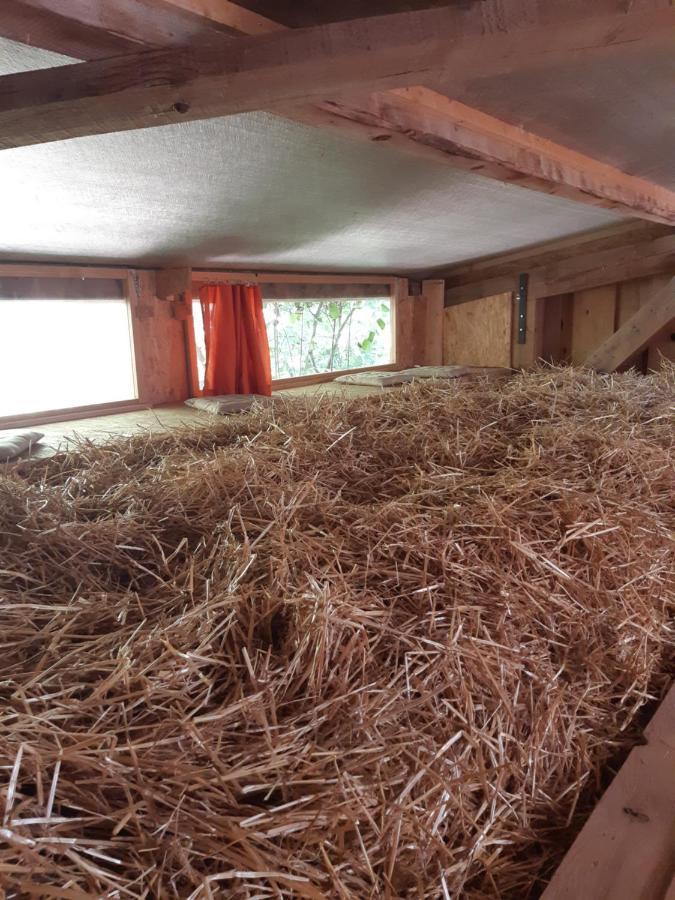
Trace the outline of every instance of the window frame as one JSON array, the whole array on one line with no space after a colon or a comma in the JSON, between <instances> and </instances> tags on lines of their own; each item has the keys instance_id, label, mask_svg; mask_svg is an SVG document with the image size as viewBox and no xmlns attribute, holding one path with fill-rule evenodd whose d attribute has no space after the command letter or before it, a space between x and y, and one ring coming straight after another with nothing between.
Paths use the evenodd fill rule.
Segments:
<instances>
[{"instance_id":1,"label":"window frame","mask_svg":"<svg viewBox=\"0 0 675 900\"><path fill-rule=\"evenodd\" d=\"M28 265L16 264L0 264L0 277L56 279L106 279L121 282L121 295L126 300L133 381L135 396L124 400L35 411L30 413L7 416L0 416L0 430L20 428L49 423L137 410L145 407L140 398L140 390L137 361L139 348L135 322L134 298L130 283L132 270L115 267L96 267L41 264Z\"/></svg>"},{"instance_id":2,"label":"window frame","mask_svg":"<svg viewBox=\"0 0 675 900\"><path fill-rule=\"evenodd\" d=\"M192 298L197 298L201 287L206 284L289 284L318 285L323 289L335 285L385 285L389 288L391 335L391 361L385 364L272 380L272 390L313 385L333 381L339 375L373 371L394 371L402 368L401 356L403 340L401 334L401 303L408 295L408 279L390 276L302 274L292 273L265 273L246 271L222 271L193 269L191 280ZM202 392L199 386L194 324L191 314L186 322L188 365L192 396L200 396ZM289 297L288 301L279 298L278 302L295 302ZM326 292L325 299L331 299ZM320 295L315 299L324 299ZM337 297L333 299L350 299Z\"/></svg>"}]
</instances>

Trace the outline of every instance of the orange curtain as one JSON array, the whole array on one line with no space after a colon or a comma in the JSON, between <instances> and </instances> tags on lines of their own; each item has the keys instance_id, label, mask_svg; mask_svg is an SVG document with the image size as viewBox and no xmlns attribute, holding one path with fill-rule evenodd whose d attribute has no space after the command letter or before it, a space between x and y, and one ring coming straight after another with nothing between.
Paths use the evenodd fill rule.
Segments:
<instances>
[{"instance_id":1,"label":"orange curtain","mask_svg":"<svg viewBox=\"0 0 675 900\"><path fill-rule=\"evenodd\" d=\"M239 285L217 284L203 286L200 290L200 299L203 318L206 353L206 364L203 394L207 396L230 394L250 394L271 395L271 363L260 288L256 285Z\"/></svg>"}]
</instances>

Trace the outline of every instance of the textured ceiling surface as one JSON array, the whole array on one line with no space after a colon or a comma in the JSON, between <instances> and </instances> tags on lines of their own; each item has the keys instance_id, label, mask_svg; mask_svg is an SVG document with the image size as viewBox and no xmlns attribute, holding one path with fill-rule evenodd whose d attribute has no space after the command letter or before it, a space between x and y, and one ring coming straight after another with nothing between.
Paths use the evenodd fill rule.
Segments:
<instances>
[{"instance_id":1,"label":"textured ceiling surface","mask_svg":"<svg viewBox=\"0 0 675 900\"><path fill-rule=\"evenodd\" d=\"M0 258L223 266L295 270L412 273L596 228L619 220L611 213L457 172L441 164L419 160L382 145L366 144L260 113L124 133L83 138L0 152L0 194L3 212L0 222ZM0 74L67 62L67 59L0 39Z\"/></svg>"}]
</instances>

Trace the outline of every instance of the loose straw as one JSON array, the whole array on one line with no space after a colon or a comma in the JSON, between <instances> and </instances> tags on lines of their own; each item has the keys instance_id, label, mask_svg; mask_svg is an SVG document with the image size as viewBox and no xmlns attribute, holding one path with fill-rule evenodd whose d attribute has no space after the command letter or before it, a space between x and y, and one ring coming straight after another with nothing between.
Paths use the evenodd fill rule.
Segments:
<instances>
[{"instance_id":1,"label":"loose straw","mask_svg":"<svg viewBox=\"0 0 675 900\"><path fill-rule=\"evenodd\" d=\"M675 369L655 376L601 376L575 369L546 369L508 379L422 383L351 400L324 395L285 399L203 427L77 447L50 460L4 467L0 476L0 613L2 656L0 723L0 883L10 896L161 898L481 898L537 896L668 685L672 662Z\"/></svg>"}]
</instances>

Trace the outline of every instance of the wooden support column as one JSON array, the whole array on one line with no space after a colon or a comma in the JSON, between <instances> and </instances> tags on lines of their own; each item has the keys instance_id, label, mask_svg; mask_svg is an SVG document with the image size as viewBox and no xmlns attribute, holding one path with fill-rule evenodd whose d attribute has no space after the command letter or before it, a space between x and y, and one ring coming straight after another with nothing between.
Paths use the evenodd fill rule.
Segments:
<instances>
[{"instance_id":1,"label":"wooden support column","mask_svg":"<svg viewBox=\"0 0 675 900\"><path fill-rule=\"evenodd\" d=\"M396 363L399 368L406 368L412 366L414 359L414 319L415 303L419 298L409 294L408 279L398 278L395 283L392 298L393 325L392 332L394 339L394 352L392 362Z\"/></svg>"},{"instance_id":2,"label":"wooden support column","mask_svg":"<svg viewBox=\"0 0 675 900\"><path fill-rule=\"evenodd\" d=\"M413 352L413 363L419 365L442 365L443 359L444 280L424 280L422 284L422 294L414 299Z\"/></svg>"},{"instance_id":3,"label":"wooden support column","mask_svg":"<svg viewBox=\"0 0 675 900\"><path fill-rule=\"evenodd\" d=\"M156 299L155 272L144 270L130 270L127 279L127 287L132 323L136 376L139 400L148 405L183 402L189 395L184 322L174 316L173 305Z\"/></svg>"}]
</instances>

